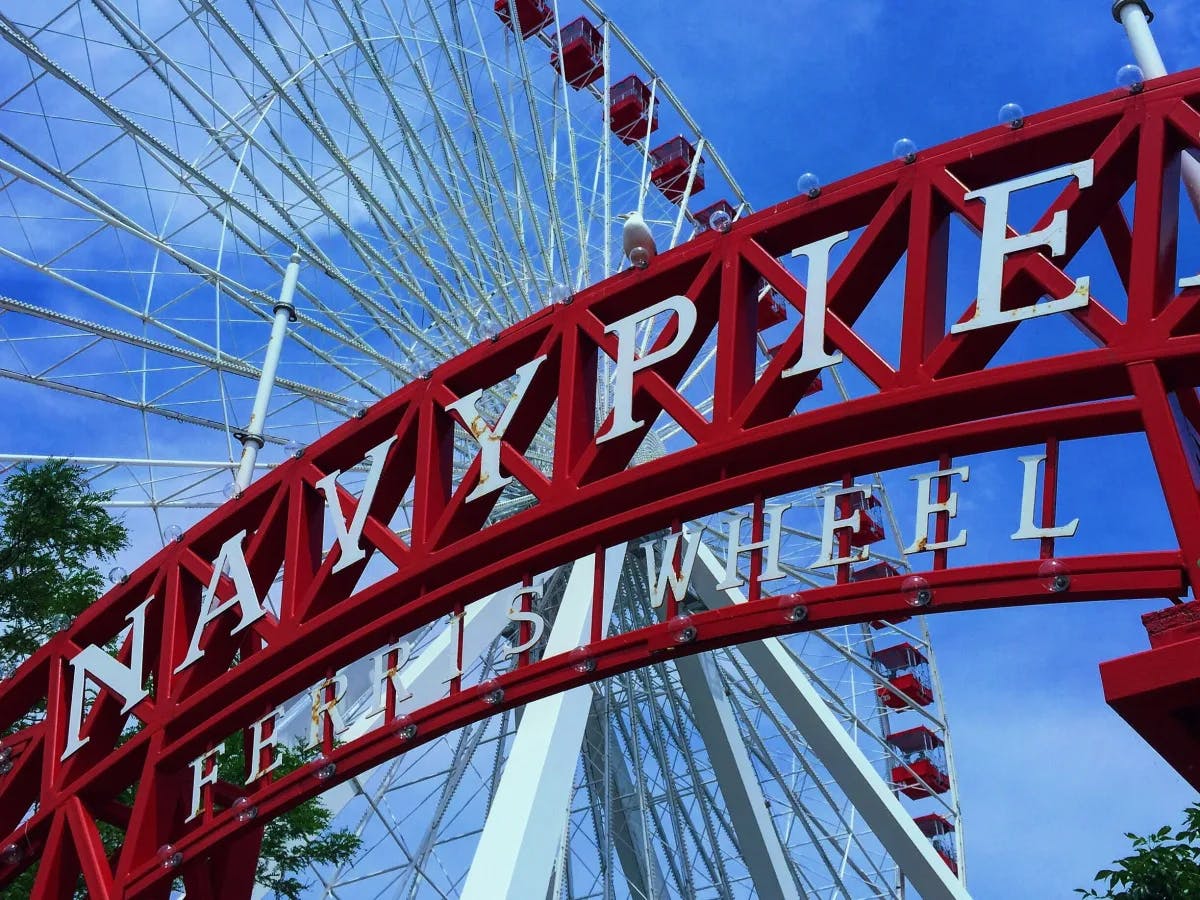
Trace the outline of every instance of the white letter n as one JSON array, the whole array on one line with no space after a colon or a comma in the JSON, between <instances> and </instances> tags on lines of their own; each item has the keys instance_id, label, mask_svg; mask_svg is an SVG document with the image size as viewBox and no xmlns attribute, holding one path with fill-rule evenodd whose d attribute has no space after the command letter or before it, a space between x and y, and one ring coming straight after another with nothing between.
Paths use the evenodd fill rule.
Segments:
<instances>
[{"instance_id":1,"label":"white letter n","mask_svg":"<svg viewBox=\"0 0 1200 900\"><path fill-rule=\"evenodd\" d=\"M73 674L71 697L69 709L66 748L60 759L66 760L88 742L90 738L80 737L86 683L89 677L115 692L124 699L122 714L127 713L149 694L142 685L143 671L146 606L155 598L150 597L130 612L127 619L131 626L130 639L131 643L130 666L125 666L94 644L86 647L69 661Z\"/></svg>"}]
</instances>

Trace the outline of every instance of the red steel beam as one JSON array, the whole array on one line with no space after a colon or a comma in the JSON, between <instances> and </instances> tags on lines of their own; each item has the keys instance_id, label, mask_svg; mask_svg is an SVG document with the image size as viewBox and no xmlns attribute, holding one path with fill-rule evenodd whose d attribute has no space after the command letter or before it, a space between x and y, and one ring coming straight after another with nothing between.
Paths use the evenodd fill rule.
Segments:
<instances>
[{"instance_id":1,"label":"red steel beam","mask_svg":"<svg viewBox=\"0 0 1200 900\"><path fill-rule=\"evenodd\" d=\"M19 844L24 859L0 863L0 884L41 852L37 896L60 896L81 873L94 893L163 897L176 873L199 895L212 892L215 870L247 872L257 840L225 810L182 824L190 793L188 762L334 670L490 592L603 547L762 497L881 470L1009 447L1129 433L1147 433L1182 549L1069 560L1071 588L1048 594L1036 561L930 572L934 611L1088 599L1180 596L1195 584L1200 565L1195 496L1172 403L1197 387L1200 291L1174 292L1177 216L1173 178L1180 149L1196 146L1200 73L1156 79L1143 93L1114 92L922 152L916 163L893 162L738 221L727 235L712 230L657 258L647 270L622 272L451 360L327 436L194 527L95 604L0 686L0 730L13 727L45 705L45 717L5 739L22 779L0 778L0 845ZM1015 254L1004 264L1005 304L1010 308L1075 283L1061 268L1092 234L1102 234L1130 291L1126 321L1095 298L1069 314L1092 336L1096 349L987 369L1012 328L945 333L947 228L954 216L978 231L982 208L964 192L1086 158L1096 161L1093 186L1070 184L1045 216L1070 211L1067 255L1053 258L1035 249ZM582 675L560 657L522 666L504 677L506 705L520 703L676 654L793 631L908 613L897 579L845 584L697 615L698 639L680 650L663 624L596 643L596 670ZM779 260L796 247L858 228L864 231L828 284L827 342L875 383L878 393L799 413L792 411L812 376L782 377L801 351L799 329L755 382L756 282L763 276L799 311L809 293ZM650 424L609 442L595 441L596 364L617 350L603 327L669 296L683 294L696 306L697 326L679 353L634 378L633 417L651 423L664 411L680 420L695 445L629 468ZM504 520L489 522L496 498L466 501L478 464L455 486L451 466L455 398L495 384L541 353L547 356L503 442L502 468L529 488L538 502ZM145 652L156 695L134 709L142 730L120 746L104 712L116 699L104 693L84 728L91 741L63 764L71 659L87 644L105 644L121 631L131 611L151 595ZM283 575L281 615L264 617L236 635L214 625L199 663L176 674L198 618L200 597L222 545L244 530L246 562L257 590ZM395 436L362 541L368 557L337 572L338 546L322 557L323 500L314 485L329 473L357 466L370 449ZM405 749L394 729L386 726L336 751L337 777L318 785L308 769L249 791L260 812L254 828L304 799ZM902 256L907 259L899 368L853 329L859 317ZM418 712L421 742L495 711L467 688ZM680 385L689 365L708 345L716 348L712 421L696 413ZM544 474L522 457L552 405L559 411L553 468ZM94 836L98 816L128 821L126 841L116 861L105 860ZM387 527L404 497L414 497L412 534L406 541ZM365 567L378 551L396 573L360 587ZM181 872L163 868L157 849L168 842L185 856ZM1126 223L1118 201L1135 182L1139 188L1132 227ZM137 799L125 813L114 807L118 793L137 781ZM780 604L809 610L801 626L783 618ZM218 580L217 596L228 600L236 589L228 578ZM349 517L358 501L342 491L341 511ZM38 811L17 826L34 796ZM654 347L672 340L672 324Z\"/></svg>"}]
</instances>

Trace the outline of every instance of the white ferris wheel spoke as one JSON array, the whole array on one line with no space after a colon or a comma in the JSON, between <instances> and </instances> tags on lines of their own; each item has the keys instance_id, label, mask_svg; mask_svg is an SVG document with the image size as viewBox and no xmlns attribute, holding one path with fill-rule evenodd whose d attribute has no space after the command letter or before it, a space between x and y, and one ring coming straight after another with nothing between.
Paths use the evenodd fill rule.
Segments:
<instances>
[{"instance_id":1,"label":"white ferris wheel spoke","mask_svg":"<svg viewBox=\"0 0 1200 900\"><path fill-rule=\"evenodd\" d=\"M688 240L695 210L724 196L739 215L749 206L721 155L652 66L594 3L553 2L554 24L526 40L499 22L490 4L428 0L178 0L174 3L97 0L51 14L29 7L0 14L0 66L10 73L0 108L0 272L8 276L0 303L0 391L37 399L30 412L62 402L110 443L61 447L134 523L148 521L147 546L220 503L263 364L274 305L290 254L300 254L297 319L287 336L263 437L268 444L309 443L345 418L354 401L381 398L510 323L623 268L614 215L642 208L662 248ZM738 651L648 666L566 697L501 714L411 752L325 795L324 803L364 838L364 860L313 871L326 896L455 897L491 876L484 862L500 844L535 856L537 876L511 876L520 896L718 896L897 896L897 865L788 712L762 672ZM871 636L864 627L782 643L776 666L813 683L815 700L877 768L890 765L877 689L884 679L870 668ZM508 598L503 592L468 605L462 624L470 679L504 672ZM664 122L660 130L627 145L609 129L610 89L626 70L640 73ZM577 91L548 61L563 50L559 29L582 12L603 36L603 78ZM455 632L443 621L410 637L417 649L404 673L415 704L442 696ZM622 631L654 622L636 552L605 571L616 579L605 626ZM508 787L529 753L552 761L557 777L534 778L545 794L521 841L492 824L520 806ZM677 132L696 148L679 204L666 199L649 178L655 144ZM783 565L791 590L829 581L810 567L813 527L788 527ZM700 353L679 388L703 416L710 413L715 344ZM638 459L678 447L688 435L664 416ZM562 572L538 574L563 625L570 619ZM11 439L0 451L0 472L45 458ZM347 707L367 711L373 694L361 667L351 672ZM525 455L545 471L553 462L551 421ZM478 448L460 434L453 451L455 473L466 469ZM308 728L308 696L300 695L290 708L297 733ZM910 708L943 732L944 714L913 702ZM377 717L362 715L343 739L377 726ZM600 398L608 395L609 360L602 355ZM903 636L928 649L923 628ZM696 192L701 156L708 186ZM506 497L497 514L524 501Z\"/></svg>"}]
</instances>

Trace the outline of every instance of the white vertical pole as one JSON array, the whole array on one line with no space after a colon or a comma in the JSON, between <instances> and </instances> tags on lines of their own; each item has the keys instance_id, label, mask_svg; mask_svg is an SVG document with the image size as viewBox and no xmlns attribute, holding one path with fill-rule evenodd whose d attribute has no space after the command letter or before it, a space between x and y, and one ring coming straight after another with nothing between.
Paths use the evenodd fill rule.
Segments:
<instances>
[{"instance_id":1,"label":"white vertical pole","mask_svg":"<svg viewBox=\"0 0 1200 900\"><path fill-rule=\"evenodd\" d=\"M1138 66L1147 80L1162 77L1168 73L1149 26L1154 16L1146 0L1115 0L1113 7L1113 16L1124 27ZM1196 215L1200 219L1200 163L1189 152L1183 152L1181 163L1181 176L1185 189Z\"/></svg>"},{"instance_id":2,"label":"white vertical pole","mask_svg":"<svg viewBox=\"0 0 1200 900\"><path fill-rule=\"evenodd\" d=\"M263 436L268 406L289 322L294 322L296 318L293 299L298 280L300 256L294 252L287 266L279 298L275 305L272 329L249 423L244 431L238 435L243 447L236 482L238 492L245 490L251 480L258 452L264 445Z\"/></svg>"},{"instance_id":3,"label":"white vertical pole","mask_svg":"<svg viewBox=\"0 0 1200 900\"><path fill-rule=\"evenodd\" d=\"M1149 27L1153 14L1144 0L1117 0L1113 7L1114 17L1125 29L1138 65L1147 79L1162 77L1168 73Z\"/></svg>"}]
</instances>

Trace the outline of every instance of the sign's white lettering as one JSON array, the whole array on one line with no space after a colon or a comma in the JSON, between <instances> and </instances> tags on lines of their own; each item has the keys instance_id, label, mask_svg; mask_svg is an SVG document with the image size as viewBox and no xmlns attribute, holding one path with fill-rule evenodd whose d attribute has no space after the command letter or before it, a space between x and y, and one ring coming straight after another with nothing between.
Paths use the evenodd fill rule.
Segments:
<instances>
[{"instance_id":1,"label":"sign's white lettering","mask_svg":"<svg viewBox=\"0 0 1200 900\"><path fill-rule=\"evenodd\" d=\"M1047 248L1052 257L1067 253L1067 211L1056 211L1047 227L1024 235L1010 233L1007 210L1014 192L1070 177L1084 190L1091 185L1094 166L1091 159L965 193L965 199L985 202L978 293L971 315L950 328L956 334L1082 308L1088 303L1089 278L1079 277L1069 295L1030 306L1006 309L1001 304L1004 258L1023 249ZM609 423L594 439L598 444L637 432L645 423L634 417L634 377L672 359L691 341L697 322L697 306L686 296L674 295L621 318L604 328L615 342ZM172 671L179 673L202 660L218 627L235 636L267 615L244 555L245 530L227 538L217 553L184 654ZM64 761L88 743L84 722L89 684L106 688L124 699L121 715L129 715L147 696L144 650L147 609L156 600L152 595L128 613L127 664L92 644L71 658L72 680ZM513 480L502 472L501 443L547 356L542 355L516 368L512 393L491 425L480 408L484 390L475 390L446 404L446 410L469 430L478 446L478 478L465 500L469 503L500 491ZM964 464L914 475L916 522L907 555L966 547L968 528L957 526L960 493L969 483L970 469ZM325 502L328 529L336 548L335 573L366 559L362 535L397 437L391 436L368 451L361 465L367 471L353 513L347 517L337 482L343 471L332 471L315 483ZM872 486L856 484L825 489L819 555L811 565L817 568L849 566L870 559ZM727 514L725 572L717 590L739 592L746 578L739 563L744 554L756 552L755 578L759 583L784 578L780 554L791 502L767 503L760 519L749 522L749 540L744 539L748 515L739 511ZM782 377L819 371L842 362L842 353L827 351L826 323L831 251L849 235L843 232L796 248L791 255L807 259L808 275L799 356ZM669 591L677 603L685 598L700 545L699 537L675 532L644 546L650 607L661 608ZM412 644L400 640L382 647L372 658L373 705L365 714L385 721L414 699L403 674L414 660ZM1045 453L1018 457L1023 469L1013 540L1069 538L1076 534L1079 518L1057 526L1048 514L1035 523L1039 474L1046 459ZM347 675L335 672L311 689L310 748L348 728L340 706L348 690ZM548 627L537 607L542 588L537 584L516 589L505 621L520 626L502 656L520 658L543 642ZM279 709L247 727L251 783L277 767L276 751L283 711ZM192 761L192 800L189 821L201 814L208 789L216 783L216 746ZM463 659L465 621L461 606L449 619L447 684L457 684L468 661ZM658 318L657 343L645 340L646 328ZM446 671L439 659L433 672Z\"/></svg>"},{"instance_id":2,"label":"sign's white lettering","mask_svg":"<svg viewBox=\"0 0 1200 900\"><path fill-rule=\"evenodd\" d=\"M470 502L501 490L513 481L511 477L501 475L500 466L501 442L517 408L527 392L535 374L547 357L542 355L518 368L515 373L518 383L495 425L488 425L478 408L478 403L484 394L482 389L474 391L448 405L447 410L458 414L480 447L480 471L477 483L465 500Z\"/></svg>"},{"instance_id":3,"label":"sign's white lettering","mask_svg":"<svg viewBox=\"0 0 1200 900\"><path fill-rule=\"evenodd\" d=\"M393 435L369 451L364 461L370 463L368 473L362 488L358 504L348 526L344 516L338 492L337 480L343 474L339 469L331 472L317 482L316 486L325 496L326 507L337 539L340 554L331 571L336 573L364 558L365 554L360 542L362 532L382 474L385 461L391 446L398 438Z\"/></svg>"},{"instance_id":4,"label":"sign's white lettering","mask_svg":"<svg viewBox=\"0 0 1200 900\"><path fill-rule=\"evenodd\" d=\"M681 350L693 332L697 321L696 309L692 300L682 295L675 295L605 327L605 332L617 335L617 353L614 375L612 422L609 428L594 439L599 444L637 430L645 422L634 420L632 415L634 375L673 356ZM666 345L640 356L638 350L638 327L664 313L674 313L674 333Z\"/></svg>"},{"instance_id":5,"label":"sign's white lettering","mask_svg":"<svg viewBox=\"0 0 1200 900\"><path fill-rule=\"evenodd\" d=\"M94 644L83 648L70 662L73 671L72 688L68 719L66 748L60 759L65 760L88 742L89 738L80 735L85 702L85 689L89 679L104 685L124 699L121 715L127 714L142 700L149 696L143 685L144 673L145 616L147 607L154 600L152 595L131 611L127 618L130 623L130 666L125 666Z\"/></svg>"},{"instance_id":6,"label":"sign's white lettering","mask_svg":"<svg viewBox=\"0 0 1200 900\"><path fill-rule=\"evenodd\" d=\"M199 618L193 631L187 654L174 670L177 674L204 657L200 645L206 626L217 619L224 613L236 607L240 610L240 622L230 630L230 634L237 634L265 615L247 565L242 546L247 533L243 530L229 538L221 548L213 566L211 579L201 598ZM213 605L222 577L227 566L236 591L229 600Z\"/></svg>"},{"instance_id":7,"label":"sign's white lettering","mask_svg":"<svg viewBox=\"0 0 1200 900\"><path fill-rule=\"evenodd\" d=\"M823 520L820 555L813 565L814 568L824 568L868 560L870 554L869 546L854 547L852 543L846 555L834 556L834 544L839 532L849 530L853 535L862 531L862 510L860 505L853 505L853 511L849 516L839 517L839 504L851 505L847 502L852 498L858 498L860 503L871 498L872 490L870 486L862 485L851 486L827 493L824 499Z\"/></svg>"},{"instance_id":8,"label":"sign's white lettering","mask_svg":"<svg viewBox=\"0 0 1200 900\"><path fill-rule=\"evenodd\" d=\"M825 329L830 253L833 247L849 237L848 231L793 249L791 256L805 256L808 261L808 271L804 315L801 325L802 331L802 351L799 360L780 374L784 377L820 370L841 362L843 357L840 352L828 353L825 349L826 336Z\"/></svg>"}]
</instances>

